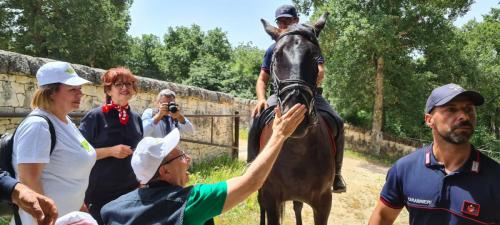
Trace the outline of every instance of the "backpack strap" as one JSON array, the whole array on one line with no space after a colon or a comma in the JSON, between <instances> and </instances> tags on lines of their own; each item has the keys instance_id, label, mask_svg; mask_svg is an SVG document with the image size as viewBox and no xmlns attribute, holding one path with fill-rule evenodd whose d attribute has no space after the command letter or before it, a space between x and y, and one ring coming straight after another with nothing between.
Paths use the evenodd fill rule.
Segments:
<instances>
[{"instance_id":1,"label":"backpack strap","mask_svg":"<svg viewBox=\"0 0 500 225\"><path fill-rule=\"evenodd\" d=\"M51 146L50 153L51 155L53 151L56 143L56 140L55 129L51 121L47 116L40 114L30 114L32 115L28 115L28 117L31 116L35 116L40 117L46 120L49 126L49 128L51 139Z\"/></svg>"},{"instance_id":2,"label":"backpack strap","mask_svg":"<svg viewBox=\"0 0 500 225\"><path fill-rule=\"evenodd\" d=\"M13 204L12 204L14 216L14 219L15 225L22 225L22 223L19 212L19 207L17 205Z\"/></svg>"}]
</instances>

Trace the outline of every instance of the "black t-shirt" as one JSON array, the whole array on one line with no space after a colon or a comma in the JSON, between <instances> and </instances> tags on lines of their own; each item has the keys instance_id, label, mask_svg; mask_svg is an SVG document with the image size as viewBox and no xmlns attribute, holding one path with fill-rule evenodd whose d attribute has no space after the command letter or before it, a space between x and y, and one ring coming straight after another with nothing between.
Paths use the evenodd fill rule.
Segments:
<instances>
[{"instance_id":1,"label":"black t-shirt","mask_svg":"<svg viewBox=\"0 0 500 225\"><path fill-rule=\"evenodd\" d=\"M106 113L102 112L101 106L90 111L82 118L79 129L83 135L95 149L106 147L110 147L121 144L130 146L134 150L143 136L143 131L142 120L138 114L128 109L129 121L125 126L120 123L117 110L112 109ZM104 204L138 187L139 184L131 167L131 155L122 159L111 157L105 158L97 161L90 174L89 186L86 193L85 202L90 203L97 203Z\"/></svg>"}]
</instances>

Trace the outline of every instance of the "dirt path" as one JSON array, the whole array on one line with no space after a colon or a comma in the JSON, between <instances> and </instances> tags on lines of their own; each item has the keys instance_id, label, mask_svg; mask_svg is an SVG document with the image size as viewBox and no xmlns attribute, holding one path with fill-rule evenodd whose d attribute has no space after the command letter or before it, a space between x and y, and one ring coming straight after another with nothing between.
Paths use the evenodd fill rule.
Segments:
<instances>
[{"instance_id":1,"label":"dirt path","mask_svg":"<svg viewBox=\"0 0 500 225\"><path fill-rule=\"evenodd\" d=\"M372 211L375 206L379 196L380 191L384 183L388 167L381 166L373 164L362 159L346 156L344 159L343 174L348 186L347 193L333 194L332 207L328 224L343 225L356 225L367 224ZM284 225L290 225L295 224L295 217L293 211L291 202L287 202L286 207ZM305 205L302 213L304 225L314 224L312 210L309 206ZM394 224L408 224L408 214L404 209ZM246 160L246 140L240 140L240 149L239 156L241 160Z\"/></svg>"}]
</instances>

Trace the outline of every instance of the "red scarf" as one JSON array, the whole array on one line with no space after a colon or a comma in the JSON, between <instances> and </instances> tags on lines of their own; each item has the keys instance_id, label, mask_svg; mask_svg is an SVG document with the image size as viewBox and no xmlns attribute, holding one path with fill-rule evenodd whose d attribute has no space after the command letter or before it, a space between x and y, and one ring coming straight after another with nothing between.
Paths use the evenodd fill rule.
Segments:
<instances>
[{"instance_id":1,"label":"red scarf","mask_svg":"<svg viewBox=\"0 0 500 225\"><path fill-rule=\"evenodd\" d=\"M122 106L115 104L112 100L110 104L106 104L106 102L102 107L102 112L106 113L110 111L108 110L115 109L119 112L119 120L122 125L126 125L127 124L129 120L129 116L127 112L127 111L129 108L128 104L124 106Z\"/></svg>"}]
</instances>

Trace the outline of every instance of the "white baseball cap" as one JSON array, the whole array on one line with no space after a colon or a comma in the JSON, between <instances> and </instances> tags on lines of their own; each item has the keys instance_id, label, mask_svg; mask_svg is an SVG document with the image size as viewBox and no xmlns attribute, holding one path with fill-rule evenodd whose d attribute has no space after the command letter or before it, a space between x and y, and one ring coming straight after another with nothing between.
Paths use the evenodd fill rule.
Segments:
<instances>
[{"instance_id":1,"label":"white baseball cap","mask_svg":"<svg viewBox=\"0 0 500 225\"><path fill-rule=\"evenodd\" d=\"M73 211L73 212L67 214L57 219L57 220L54 225L98 225L97 221L89 214L84 212L77 211Z\"/></svg>"},{"instance_id":2,"label":"white baseball cap","mask_svg":"<svg viewBox=\"0 0 500 225\"><path fill-rule=\"evenodd\" d=\"M142 184L147 184L155 174L164 158L176 147L180 140L180 135L179 130L175 127L169 134L162 138L144 137L138 144L132 156L131 165L138 181Z\"/></svg>"},{"instance_id":3,"label":"white baseball cap","mask_svg":"<svg viewBox=\"0 0 500 225\"><path fill-rule=\"evenodd\" d=\"M77 86L82 85L86 83L91 83L89 81L78 76L78 75L68 62L64 62L57 61L51 62L45 64L38 69L36 76L38 82L38 86L48 85L46 84L60 83L73 86Z\"/></svg>"}]
</instances>

